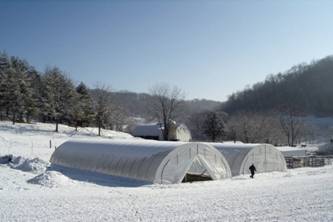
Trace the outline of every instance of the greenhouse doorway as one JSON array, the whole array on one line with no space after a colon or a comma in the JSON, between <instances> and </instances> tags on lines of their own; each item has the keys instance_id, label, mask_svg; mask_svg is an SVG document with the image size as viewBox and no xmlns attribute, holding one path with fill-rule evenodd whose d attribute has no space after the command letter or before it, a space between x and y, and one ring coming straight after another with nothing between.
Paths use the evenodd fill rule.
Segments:
<instances>
[{"instance_id":1,"label":"greenhouse doorway","mask_svg":"<svg viewBox=\"0 0 333 222\"><path fill-rule=\"evenodd\" d=\"M210 176L210 175L204 163L199 158L195 158L186 174L184 176L182 180L182 183L190 183L200 181L209 181L214 179Z\"/></svg>"}]
</instances>

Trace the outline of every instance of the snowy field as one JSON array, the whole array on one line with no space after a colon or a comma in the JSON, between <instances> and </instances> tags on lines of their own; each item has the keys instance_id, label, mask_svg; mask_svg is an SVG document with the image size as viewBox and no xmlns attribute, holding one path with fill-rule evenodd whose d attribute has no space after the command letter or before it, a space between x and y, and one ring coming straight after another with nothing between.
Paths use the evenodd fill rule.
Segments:
<instances>
[{"instance_id":1,"label":"snowy field","mask_svg":"<svg viewBox=\"0 0 333 222\"><path fill-rule=\"evenodd\" d=\"M59 125L59 133L55 133L55 124L46 124L42 123L26 124L17 123L13 126L11 122L0 122L0 155L8 154L19 155L26 157L38 157L44 160L48 161L53 153L54 149L69 139L80 138L87 139L91 138L98 139L96 138L105 139L107 138L128 139L134 138L129 134L107 130L102 130L102 138L96 136L98 131L97 128L78 128L77 132L75 128L60 124ZM51 149L50 146L50 140L51 142Z\"/></svg>"},{"instance_id":2,"label":"snowy field","mask_svg":"<svg viewBox=\"0 0 333 222\"><path fill-rule=\"evenodd\" d=\"M119 179L112 177L98 178L76 171L65 173L49 170L45 172L49 158L55 148L49 148L50 138L56 146L70 137L94 138L94 129L80 130L77 134L71 127L61 126L61 133L57 134L53 133L54 126L47 124L38 124L30 125L24 124L13 126L8 123L0 123L0 135L2 139L0 145L0 155L11 153L15 156L23 156L23 158L15 158L12 164L0 164L0 221L333 221L333 165L320 168L304 168L280 172L257 175L253 179L243 176L221 181L212 181L173 185L147 185ZM127 134L110 131L104 131L105 135L110 138L134 139ZM31 159L37 157L41 159Z\"/></svg>"}]
</instances>

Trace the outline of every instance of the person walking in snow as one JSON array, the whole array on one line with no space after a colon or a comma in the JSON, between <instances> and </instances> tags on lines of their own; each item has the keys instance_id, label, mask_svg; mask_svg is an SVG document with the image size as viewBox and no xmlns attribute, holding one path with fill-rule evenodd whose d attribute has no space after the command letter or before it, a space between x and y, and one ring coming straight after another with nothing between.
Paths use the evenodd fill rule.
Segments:
<instances>
[{"instance_id":1,"label":"person walking in snow","mask_svg":"<svg viewBox=\"0 0 333 222\"><path fill-rule=\"evenodd\" d=\"M256 169L253 163L249 168L249 169L251 173L250 177L253 178L254 178L255 173Z\"/></svg>"}]
</instances>

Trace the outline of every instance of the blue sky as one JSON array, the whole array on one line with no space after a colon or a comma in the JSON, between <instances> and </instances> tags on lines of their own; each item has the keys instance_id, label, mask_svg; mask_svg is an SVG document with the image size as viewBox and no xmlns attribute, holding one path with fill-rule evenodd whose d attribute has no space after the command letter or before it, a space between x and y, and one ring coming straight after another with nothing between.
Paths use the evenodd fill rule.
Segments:
<instances>
[{"instance_id":1,"label":"blue sky","mask_svg":"<svg viewBox=\"0 0 333 222\"><path fill-rule=\"evenodd\" d=\"M5 51L9 54L24 58L42 72L47 66L56 65L66 72L77 82L82 81L92 87L98 83L108 85L114 90L126 90L145 93L154 84L164 82L177 86L184 90L188 99L201 98L224 100L232 93L256 82L264 80L267 75L287 70L293 65L318 59L333 54L333 1L267 1L185 1L139 1L0 1L0 50Z\"/></svg>"}]
</instances>

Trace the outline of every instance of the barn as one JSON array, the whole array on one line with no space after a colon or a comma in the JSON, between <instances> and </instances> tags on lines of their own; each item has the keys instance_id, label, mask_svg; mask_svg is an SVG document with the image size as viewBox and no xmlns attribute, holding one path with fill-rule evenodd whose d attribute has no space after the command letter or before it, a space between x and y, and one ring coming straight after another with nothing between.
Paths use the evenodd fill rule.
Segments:
<instances>
[{"instance_id":1,"label":"barn","mask_svg":"<svg viewBox=\"0 0 333 222\"><path fill-rule=\"evenodd\" d=\"M140 137L145 139L162 140L163 140L163 133L164 127L162 124L158 123L153 123L151 124L144 124L136 125L133 129L131 133L132 135L136 137ZM170 125L169 136L168 140L171 141L180 141L187 142L191 140L191 133L189 129L183 124L178 124L174 121L172 121Z\"/></svg>"},{"instance_id":2,"label":"barn","mask_svg":"<svg viewBox=\"0 0 333 222\"><path fill-rule=\"evenodd\" d=\"M268 144L241 144L219 143L208 143L217 149L221 152L228 162L233 176L235 176L249 173L249 165L254 164L257 170L257 173L276 171L286 171L286 162L281 152L273 146Z\"/></svg>"},{"instance_id":3,"label":"barn","mask_svg":"<svg viewBox=\"0 0 333 222\"><path fill-rule=\"evenodd\" d=\"M162 124L154 123L152 124L144 124L136 125L133 129L131 133L132 135L136 137L140 137L145 139L162 140L163 140L163 127L160 125Z\"/></svg>"},{"instance_id":4,"label":"barn","mask_svg":"<svg viewBox=\"0 0 333 222\"><path fill-rule=\"evenodd\" d=\"M143 140L100 140L96 141L86 140L71 140L64 143L54 151L50 161L53 166L58 166L90 171L110 175L134 179L144 181L151 183L166 184L172 184L190 181L205 180L217 180L231 177L231 172L228 163L221 153L209 144L174 142L151 141Z\"/></svg>"}]
</instances>

